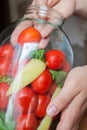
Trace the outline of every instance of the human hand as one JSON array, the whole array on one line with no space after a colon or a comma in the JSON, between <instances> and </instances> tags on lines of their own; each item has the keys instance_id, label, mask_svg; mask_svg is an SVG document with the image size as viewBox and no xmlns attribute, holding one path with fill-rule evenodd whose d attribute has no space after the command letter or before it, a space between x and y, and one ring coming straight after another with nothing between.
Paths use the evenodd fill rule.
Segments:
<instances>
[{"instance_id":1,"label":"human hand","mask_svg":"<svg viewBox=\"0 0 87 130\"><path fill-rule=\"evenodd\" d=\"M60 13L64 19L66 19L72 15L73 14L75 14L84 18L87 18L87 0L82 0L84 1L78 0L42 0L44 1L40 0L35 0L33 1L35 5L36 4L47 5L47 6L55 9L59 12L60 12ZM44 38L48 36L52 30L48 28L50 27L48 26L49 27L46 26L41 32L42 37Z\"/></svg>"},{"instance_id":2,"label":"human hand","mask_svg":"<svg viewBox=\"0 0 87 130\"><path fill-rule=\"evenodd\" d=\"M42 36L42 39L39 45L41 47L39 48L44 48L47 44L49 40L49 38L48 37L51 32L52 30L53 32L53 27L49 25L44 26L46 27L34 25L33 24L31 21L24 21L20 23L15 29L12 34L11 39L11 43L13 44L17 43L18 36L22 30L28 27L33 26L39 30ZM49 6L47 7L52 7L58 10L57 8L59 8L59 5L61 7L61 4L65 5L63 4L65 3L61 3L61 2L62 1L64 0L61 0L60 2L59 1L59 0L52 3L48 3L50 2L46 0L42 1L38 0L34 0L32 4L32 5L36 4L40 4L44 6L45 5ZM62 14L63 13L60 9L62 8L60 8L59 11L61 14L61 15L62 15L64 16L61 16L65 18L64 14ZM31 17L33 18L35 16L32 15ZM66 4L67 5L70 5L68 4L67 3L66 1ZM66 10L65 8L65 12L67 12ZM58 5L57 2L59 2ZM71 11L67 11L69 12ZM71 2L70 3L71 5ZM73 5L73 2L72 3ZM30 14L29 15L30 17ZM26 15L25 16L26 18Z\"/></svg>"},{"instance_id":3,"label":"human hand","mask_svg":"<svg viewBox=\"0 0 87 130\"><path fill-rule=\"evenodd\" d=\"M12 44L16 44L18 41L19 34L25 29L29 27L33 27L36 28L39 32L43 29L43 25L39 26L41 25L37 24L37 22L33 22L33 20L29 20L26 18L29 18L34 19L32 18L37 19L39 18L37 17L40 17L38 13L36 15L34 12L34 14L30 12L31 13L26 13L25 11L26 15L25 13L24 16L22 20L21 19L21 23L20 21L19 23L15 28L12 33L11 36L10 40ZM40 49L41 48L45 48L45 47L47 44L49 40L49 38L47 37L43 38L42 36L42 38L39 44L38 43ZM35 5L35 1L33 1L32 5L36 6ZM37 10L37 7L36 8ZM28 8L27 9L28 11Z\"/></svg>"},{"instance_id":4,"label":"human hand","mask_svg":"<svg viewBox=\"0 0 87 130\"><path fill-rule=\"evenodd\" d=\"M87 66L82 66L84 67L77 67L71 70L68 75L66 79L63 87L61 91L57 97L53 100L50 103L47 108L47 114L53 117L55 115L56 115L61 112L61 115L60 120L57 127L57 130L77 130L79 126L79 123L83 114L87 108Z\"/></svg>"},{"instance_id":5,"label":"human hand","mask_svg":"<svg viewBox=\"0 0 87 130\"><path fill-rule=\"evenodd\" d=\"M82 115L87 107L87 101L86 103L87 95L87 87L86 83L87 71L87 66L83 67L78 67L72 70L69 74L65 82L63 89L62 89L60 94L49 104L47 111L49 110L49 106L53 104L56 105L57 109L57 113L56 113L52 114L52 116L56 115L56 114L61 111L62 112L61 115L60 121L58 125L57 130L76 130L77 128ZM73 14L76 8L76 0L51 0L51 1L46 0L40 1L42 0L34 0L33 5L36 2L38 4L46 5L53 8L57 10L61 13L64 18L65 19L69 17L69 16ZM49 26L45 26L42 30L42 27L39 28L35 26L35 27L39 29L42 36L42 39L40 44L43 49L43 43L47 43L49 40L48 36L52 30L53 29L49 29ZM13 32L11 39L12 43L16 43L14 42L18 38L13 36L18 36L19 33L24 29L30 26L32 26L32 22L30 22L26 21L26 25L24 21L21 25L16 28L16 31Z\"/></svg>"},{"instance_id":6,"label":"human hand","mask_svg":"<svg viewBox=\"0 0 87 130\"><path fill-rule=\"evenodd\" d=\"M39 0L34 0L33 3L34 4L36 4L45 5L54 9L58 11L63 18L63 20L67 18L73 14L75 10L76 4L76 0L43 0L45 1ZM43 38L45 38L52 32L53 28L49 28L51 27L48 25L47 25L42 29L41 27L40 32ZM56 22L58 22L57 20Z\"/></svg>"},{"instance_id":7,"label":"human hand","mask_svg":"<svg viewBox=\"0 0 87 130\"><path fill-rule=\"evenodd\" d=\"M85 0L82 1L78 0L53 0L55 1L51 0L42 0L44 1L40 0L33 0L33 1L32 5L37 4L43 5L43 6L45 5L52 8L56 9L61 15L63 18L64 19L68 18L70 16L75 12L75 13L84 17L87 17L87 10L86 5L87 1ZM47 44L49 40L48 35L49 37L49 35L53 30L53 28L51 26L47 25L43 28L44 27L39 27L35 26L40 32L42 36L42 39L39 45L40 45L40 48L44 48ZM22 30L30 26L32 26L32 22L26 21L27 22L22 22L19 27L19 25L18 25L14 32L12 34L11 39L11 43L13 43L13 44L17 42L18 35L19 35Z\"/></svg>"}]
</instances>

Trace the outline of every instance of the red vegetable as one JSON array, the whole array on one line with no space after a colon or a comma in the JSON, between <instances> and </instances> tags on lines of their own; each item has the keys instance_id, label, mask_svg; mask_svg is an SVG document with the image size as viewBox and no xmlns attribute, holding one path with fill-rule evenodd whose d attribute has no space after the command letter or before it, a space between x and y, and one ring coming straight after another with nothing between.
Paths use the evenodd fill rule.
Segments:
<instances>
[{"instance_id":1,"label":"red vegetable","mask_svg":"<svg viewBox=\"0 0 87 130\"><path fill-rule=\"evenodd\" d=\"M29 113L29 120L27 120L28 118L27 119L27 114L23 114L18 117L17 120L16 130L36 130L37 125L37 121L34 113Z\"/></svg>"},{"instance_id":2,"label":"red vegetable","mask_svg":"<svg viewBox=\"0 0 87 130\"><path fill-rule=\"evenodd\" d=\"M48 68L55 70L58 70L62 68L65 62L66 58L64 52L60 50L48 50L50 51L46 52L45 56L46 54L46 60Z\"/></svg>"},{"instance_id":3,"label":"red vegetable","mask_svg":"<svg viewBox=\"0 0 87 130\"><path fill-rule=\"evenodd\" d=\"M40 42L41 38L41 35L38 30L33 27L29 27L27 28L21 32L18 38L18 43L23 46L24 43L33 42Z\"/></svg>"},{"instance_id":4,"label":"red vegetable","mask_svg":"<svg viewBox=\"0 0 87 130\"><path fill-rule=\"evenodd\" d=\"M14 48L10 43L7 43L3 44L0 48L0 58L1 56L4 57L12 58L14 53Z\"/></svg>"},{"instance_id":5,"label":"red vegetable","mask_svg":"<svg viewBox=\"0 0 87 130\"><path fill-rule=\"evenodd\" d=\"M14 109L16 113L27 113L29 109L32 111L35 109L37 102L37 97L32 88L26 87L20 90L15 94L14 101Z\"/></svg>"},{"instance_id":6,"label":"red vegetable","mask_svg":"<svg viewBox=\"0 0 87 130\"><path fill-rule=\"evenodd\" d=\"M8 75L10 67L10 61L7 57L7 60L4 56L3 58L0 58L0 75Z\"/></svg>"},{"instance_id":7,"label":"red vegetable","mask_svg":"<svg viewBox=\"0 0 87 130\"><path fill-rule=\"evenodd\" d=\"M31 85L32 85L33 90L37 93L42 94L46 93L49 89L52 83L52 78L51 74L47 68L37 79L33 81Z\"/></svg>"},{"instance_id":8,"label":"red vegetable","mask_svg":"<svg viewBox=\"0 0 87 130\"><path fill-rule=\"evenodd\" d=\"M41 94L43 95L38 95L38 103L36 109L36 116L41 118L45 116L46 112L46 110L47 106L50 101L51 98L50 98L49 94Z\"/></svg>"},{"instance_id":9,"label":"red vegetable","mask_svg":"<svg viewBox=\"0 0 87 130\"><path fill-rule=\"evenodd\" d=\"M50 96L52 96L57 87L57 84L54 82L51 86L48 92L49 92Z\"/></svg>"},{"instance_id":10,"label":"red vegetable","mask_svg":"<svg viewBox=\"0 0 87 130\"><path fill-rule=\"evenodd\" d=\"M63 71L68 72L70 71L71 67L70 62L68 61L66 61L62 69Z\"/></svg>"},{"instance_id":11,"label":"red vegetable","mask_svg":"<svg viewBox=\"0 0 87 130\"><path fill-rule=\"evenodd\" d=\"M8 75L9 73L12 60L14 52L14 50L13 46L9 43L2 45L0 49L0 75Z\"/></svg>"},{"instance_id":12,"label":"red vegetable","mask_svg":"<svg viewBox=\"0 0 87 130\"><path fill-rule=\"evenodd\" d=\"M9 97L6 96L6 94L9 88L9 84L4 82L0 83L0 109L5 110L6 110L8 103Z\"/></svg>"}]
</instances>

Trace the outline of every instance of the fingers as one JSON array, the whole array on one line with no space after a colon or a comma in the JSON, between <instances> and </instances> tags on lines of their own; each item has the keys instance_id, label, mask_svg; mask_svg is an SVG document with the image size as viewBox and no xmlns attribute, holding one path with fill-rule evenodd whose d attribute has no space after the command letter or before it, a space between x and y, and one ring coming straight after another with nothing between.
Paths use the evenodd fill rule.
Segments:
<instances>
[{"instance_id":1,"label":"fingers","mask_svg":"<svg viewBox=\"0 0 87 130\"><path fill-rule=\"evenodd\" d=\"M61 26L63 22L63 20L70 16L74 11L75 7L75 0L48 0L48 1L47 5L51 7L52 7L57 10L59 14L58 13L58 17L59 18L55 19L55 17L52 19L48 21L52 23L53 23L55 25ZM42 31L41 32L42 37L44 38L48 36L54 29L55 28L49 25L46 25ZM52 20L56 20L55 21L52 22Z\"/></svg>"},{"instance_id":2,"label":"fingers","mask_svg":"<svg viewBox=\"0 0 87 130\"><path fill-rule=\"evenodd\" d=\"M47 46L49 41L49 37L47 38L45 38L40 41L39 45L39 49L43 48L43 49Z\"/></svg>"},{"instance_id":3,"label":"fingers","mask_svg":"<svg viewBox=\"0 0 87 130\"><path fill-rule=\"evenodd\" d=\"M78 126L78 124L80 121L83 114L85 110L84 107L85 101L84 97L82 93L80 93L80 94L76 96L68 106L68 107L65 108L65 111L64 109L61 115L60 121L57 127L57 130L77 130Z\"/></svg>"},{"instance_id":4,"label":"fingers","mask_svg":"<svg viewBox=\"0 0 87 130\"><path fill-rule=\"evenodd\" d=\"M51 7L53 7L62 14L63 17L66 18L70 16L74 11L76 7L76 1L74 0L48 0L48 1L47 5Z\"/></svg>"},{"instance_id":5,"label":"fingers","mask_svg":"<svg viewBox=\"0 0 87 130\"><path fill-rule=\"evenodd\" d=\"M41 34L43 38L45 38L49 36L50 33L51 35L51 31L52 32L54 28L50 25L46 25L43 29L42 31L41 29Z\"/></svg>"},{"instance_id":6,"label":"fingers","mask_svg":"<svg viewBox=\"0 0 87 130\"><path fill-rule=\"evenodd\" d=\"M33 3L44 5L48 5L47 6L55 8L55 9L61 13L64 18L66 18L73 14L74 11L76 7L76 3L75 0L47 0L49 1L45 0L34 0Z\"/></svg>"},{"instance_id":7,"label":"fingers","mask_svg":"<svg viewBox=\"0 0 87 130\"><path fill-rule=\"evenodd\" d=\"M75 0L61 0L57 3L59 4L57 4L53 7L62 14L62 15L65 19L69 17L71 15L72 15L75 9L76 4Z\"/></svg>"},{"instance_id":8,"label":"fingers","mask_svg":"<svg viewBox=\"0 0 87 130\"><path fill-rule=\"evenodd\" d=\"M36 0L33 2L37 4L46 5L52 7L53 7L62 14L63 17L66 18L70 16L74 11L76 7L76 3L75 0L47 0L49 1L45 0Z\"/></svg>"},{"instance_id":9,"label":"fingers","mask_svg":"<svg viewBox=\"0 0 87 130\"><path fill-rule=\"evenodd\" d=\"M48 0L34 0L32 4L36 3L37 4L45 5L54 6L55 10L56 8L60 13L61 11L61 13L65 18L69 16L73 11L74 5L74 0L70 1L71 0L53 0L55 1L51 0L46 1ZM26 22L26 25L25 22L24 22L20 24L15 30L12 34L11 39L12 44L15 44L17 41L18 36L20 32L24 29L29 26L33 26L31 24L33 23L29 22ZM43 29L42 31L41 29L41 34L43 38L45 38L53 31L53 27L49 25L46 25ZM57 4L56 5L56 6L53 5Z\"/></svg>"},{"instance_id":10,"label":"fingers","mask_svg":"<svg viewBox=\"0 0 87 130\"><path fill-rule=\"evenodd\" d=\"M51 116L53 116L57 114L61 111L73 100L76 95L78 95L79 92L77 87L75 86L77 86L75 80L71 78L71 74L69 75L68 75L67 79L66 79L63 87L61 91L55 99L51 101L47 108L47 114Z\"/></svg>"},{"instance_id":11,"label":"fingers","mask_svg":"<svg viewBox=\"0 0 87 130\"><path fill-rule=\"evenodd\" d=\"M83 93L84 97L85 98L86 98L86 94L87 92L86 87L87 89L86 84L86 78L84 77L87 77L85 72L86 72L85 68L83 67L77 67L73 69L69 72L69 73L66 79L63 87L61 91L56 97L55 99L51 101L47 108L47 114L51 116L54 116L55 115L64 109L81 91ZM78 85L79 82L79 87Z\"/></svg>"}]
</instances>

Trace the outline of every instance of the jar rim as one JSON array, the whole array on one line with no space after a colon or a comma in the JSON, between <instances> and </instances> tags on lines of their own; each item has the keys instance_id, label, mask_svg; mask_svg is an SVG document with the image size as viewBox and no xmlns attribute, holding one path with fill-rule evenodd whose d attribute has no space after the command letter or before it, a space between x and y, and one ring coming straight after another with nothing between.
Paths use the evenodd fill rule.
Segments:
<instances>
[{"instance_id":1,"label":"jar rim","mask_svg":"<svg viewBox=\"0 0 87 130\"><path fill-rule=\"evenodd\" d=\"M49 18L51 14L52 17L53 15L53 19L56 21L56 25L58 26L62 26L62 25L64 22L64 18L62 14L60 14L62 13L53 8L49 7L45 5L38 4L34 4L32 5L28 5L28 8L26 8L25 13L25 15L23 16L25 16L32 13L32 10L39 10L37 11L41 13L38 15L42 15L44 18L46 15L50 15L48 16ZM56 19L57 20L55 20L55 19Z\"/></svg>"}]
</instances>

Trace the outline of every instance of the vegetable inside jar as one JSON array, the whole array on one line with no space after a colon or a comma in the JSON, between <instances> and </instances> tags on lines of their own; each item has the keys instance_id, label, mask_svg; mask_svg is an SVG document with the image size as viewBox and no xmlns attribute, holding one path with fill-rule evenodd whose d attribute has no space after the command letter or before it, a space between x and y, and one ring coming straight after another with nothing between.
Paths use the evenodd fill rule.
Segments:
<instances>
[{"instance_id":1,"label":"vegetable inside jar","mask_svg":"<svg viewBox=\"0 0 87 130\"><path fill-rule=\"evenodd\" d=\"M65 32L62 30L63 18L61 14L55 10L46 6L37 5L33 5L28 7L23 17L17 21L13 23L4 30L2 32L0 35L0 44L1 42L0 51L0 130L37 130L55 130L59 119L60 114L54 117L49 117L46 113L46 109L50 101L56 97L62 88L67 75L73 66L73 53L70 41Z\"/></svg>"}]
</instances>

